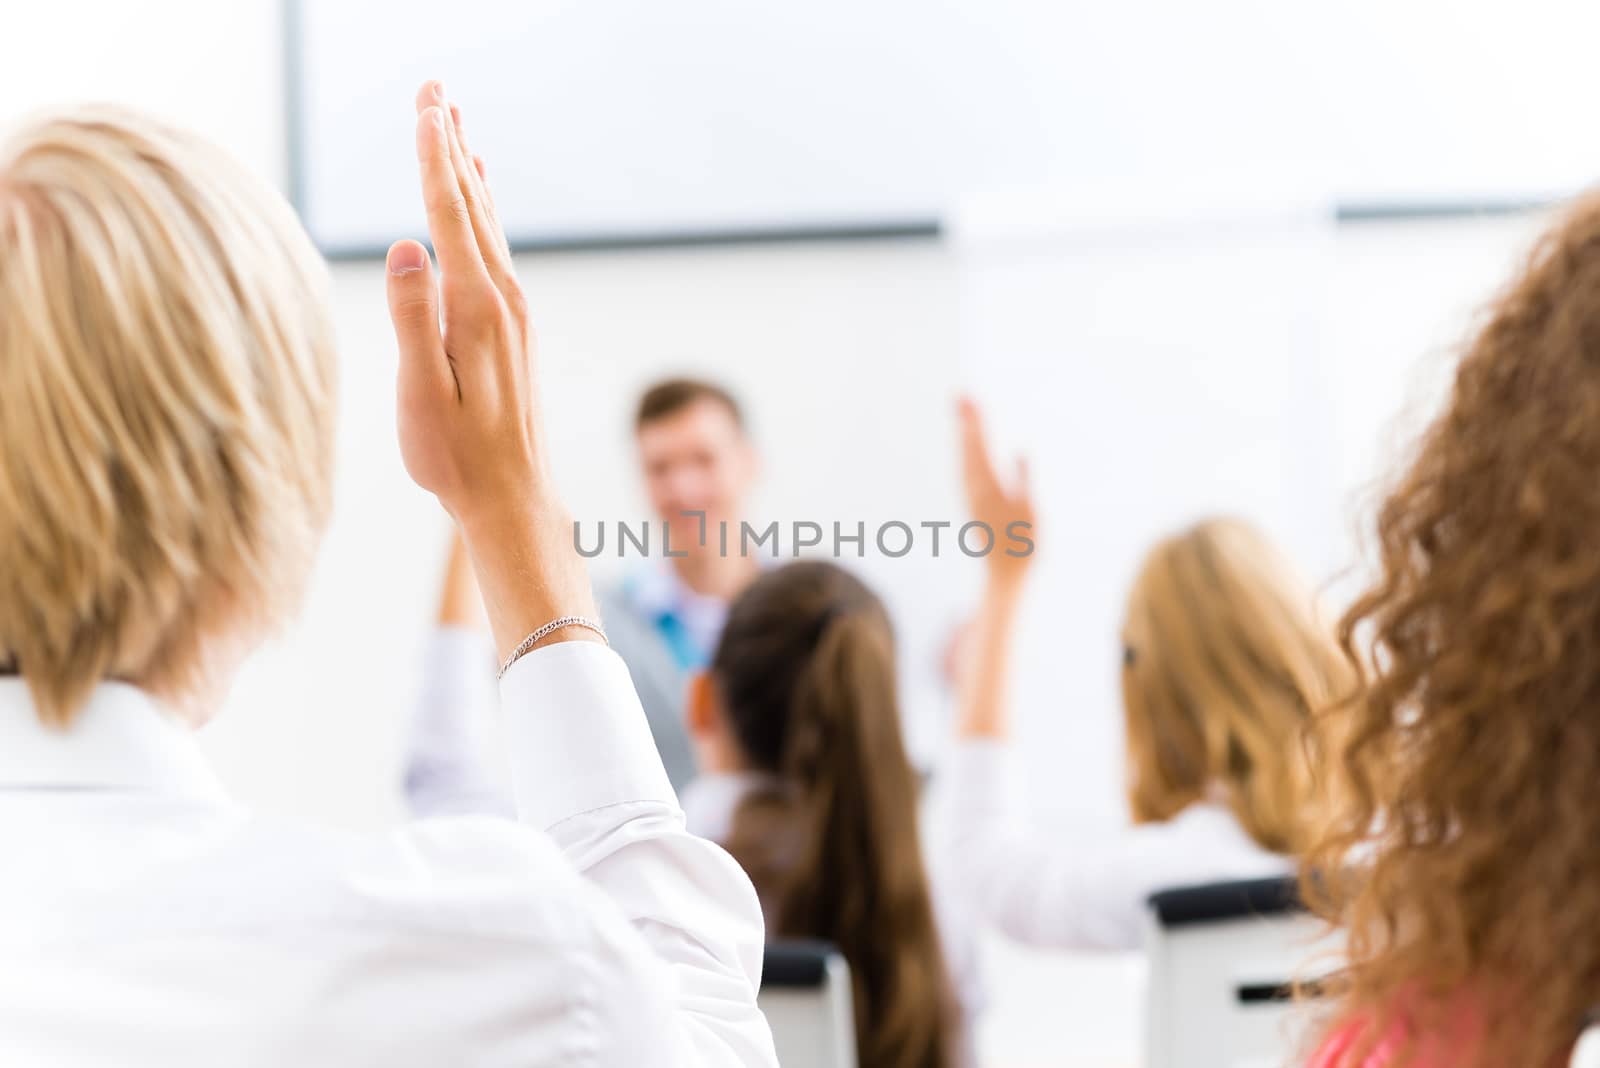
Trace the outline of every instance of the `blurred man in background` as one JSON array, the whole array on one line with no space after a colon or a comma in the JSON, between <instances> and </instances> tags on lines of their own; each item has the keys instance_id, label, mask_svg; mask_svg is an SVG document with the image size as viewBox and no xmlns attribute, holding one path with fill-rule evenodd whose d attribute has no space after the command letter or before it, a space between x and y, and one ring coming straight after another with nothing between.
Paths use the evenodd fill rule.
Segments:
<instances>
[{"instance_id":1,"label":"blurred man in background","mask_svg":"<svg viewBox=\"0 0 1600 1068\"><path fill-rule=\"evenodd\" d=\"M652 546L651 557L632 570L617 588L600 590L600 605L613 645L629 665L669 777L679 789L694 775L695 765L683 717L685 688L691 675L707 665L720 635L730 601L757 575L757 557L742 553L741 526L745 505L760 466L739 405L728 389L708 381L676 377L648 388L638 403L634 423L640 465L651 507L663 526L655 532L665 538Z\"/></svg>"},{"instance_id":2,"label":"blurred man in background","mask_svg":"<svg viewBox=\"0 0 1600 1068\"><path fill-rule=\"evenodd\" d=\"M738 405L728 390L709 382L678 378L648 388L637 406L634 425L642 472L655 520L646 536L635 522L627 525L649 548L618 586L599 588L597 600L612 645L629 667L658 750L673 787L681 793L698 768L683 715L689 677L707 665L720 636L729 603L759 571L756 556L741 553L743 506L759 466ZM484 766L478 734L496 704L493 652L484 629L481 601L460 535L454 539L444 577L436 628L423 652L420 700L407 748L404 787L411 812L417 817L466 812L513 812L511 801Z\"/></svg>"}]
</instances>

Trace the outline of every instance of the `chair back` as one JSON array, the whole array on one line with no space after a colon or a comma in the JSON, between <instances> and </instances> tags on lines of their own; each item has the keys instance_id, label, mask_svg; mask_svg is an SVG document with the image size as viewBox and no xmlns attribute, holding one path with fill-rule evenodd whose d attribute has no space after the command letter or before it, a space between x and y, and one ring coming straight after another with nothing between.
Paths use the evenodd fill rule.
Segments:
<instances>
[{"instance_id":1,"label":"chair back","mask_svg":"<svg viewBox=\"0 0 1600 1068\"><path fill-rule=\"evenodd\" d=\"M1295 983L1336 969L1341 940L1301 906L1293 878L1271 878L1177 888L1156 893L1149 901L1146 942L1149 965L1145 1063L1148 1068L1279 1068L1301 1054L1312 1007L1295 998Z\"/></svg>"},{"instance_id":2,"label":"chair back","mask_svg":"<svg viewBox=\"0 0 1600 1068\"><path fill-rule=\"evenodd\" d=\"M766 947L762 986L757 999L771 1027L780 1064L787 1068L857 1068L855 1026L850 972L847 963L834 947L823 942L783 941L770 944Z\"/></svg>"},{"instance_id":3,"label":"chair back","mask_svg":"<svg viewBox=\"0 0 1600 1068\"><path fill-rule=\"evenodd\" d=\"M1581 1034L1570 1062L1570 1068L1600 1068L1600 1009L1590 1015L1590 1024Z\"/></svg>"}]
</instances>

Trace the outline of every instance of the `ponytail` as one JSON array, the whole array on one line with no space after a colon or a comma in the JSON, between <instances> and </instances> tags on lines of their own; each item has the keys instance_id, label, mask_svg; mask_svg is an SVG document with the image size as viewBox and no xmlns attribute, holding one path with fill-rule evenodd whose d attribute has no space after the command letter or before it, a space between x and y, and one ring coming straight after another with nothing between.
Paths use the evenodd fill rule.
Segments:
<instances>
[{"instance_id":1,"label":"ponytail","mask_svg":"<svg viewBox=\"0 0 1600 1068\"><path fill-rule=\"evenodd\" d=\"M860 1063L878 1068L946 1068L954 1062L951 1022L956 1011L942 953L918 833L916 780L901 739L892 634L880 604L861 584L831 564L797 564L762 578L734 607L713 667L733 727L752 762L775 777L772 789L748 797L736 815L729 848L758 886L775 936L822 938L837 945L852 969Z\"/></svg>"}]
</instances>

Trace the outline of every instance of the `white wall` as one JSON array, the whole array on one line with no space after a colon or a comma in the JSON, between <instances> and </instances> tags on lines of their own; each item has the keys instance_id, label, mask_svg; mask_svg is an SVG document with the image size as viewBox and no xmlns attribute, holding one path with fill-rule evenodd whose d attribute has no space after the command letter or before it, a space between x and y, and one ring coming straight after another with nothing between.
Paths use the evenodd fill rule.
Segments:
<instances>
[{"instance_id":1,"label":"white wall","mask_svg":"<svg viewBox=\"0 0 1600 1068\"><path fill-rule=\"evenodd\" d=\"M1354 493L1393 457L1385 435L1408 396L1424 411L1440 382L1441 358L1542 220L1525 218L1354 227L1201 256L1137 242L1116 247L1048 240L1028 252L928 242L572 254L518 262L538 317L559 476L579 516L641 516L644 510L628 458L627 408L638 386L660 371L687 368L725 378L747 398L768 463L758 515L781 520L957 518L950 402L959 384L971 384L1003 412L1002 437L1037 451L1046 531L1023 655L1028 768L1041 817L1066 824L1120 819L1114 668L1120 592L1147 536L1208 507L1248 507L1322 580L1353 559ZM392 359L379 264L335 267L336 315L343 353L338 506L300 624L256 656L205 743L230 787L259 807L357 827L397 819L396 763L418 641L430 610L446 526L435 504L406 481L393 440ZM11 12L0 45L0 122L69 97L100 96L155 109L217 137L263 174L283 178L282 91L273 0L176 1L132 7L103 0L72 0ZM1029 1010L1030 968L1003 966L985 1044L1010 1064L1127 1063L1134 1049L1133 976L1123 964L1074 963L1047 1022ZM927 665L941 630L972 590L977 574L961 559L908 558L869 566L907 627L913 671ZM1300 292L1272 273L1277 256L1310 286ZM917 706L937 727L937 700L923 693ZM1251 285L1216 274L1231 261ZM1117 345L1124 362L1097 364Z\"/></svg>"},{"instance_id":2,"label":"white wall","mask_svg":"<svg viewBox=\"0 0 1600 1068\"><path fill-rule=\"evenodd\" d=\"M137 5L109 0L11 0L3 9L4 33L0 33L0 117L8 123L35 110L80 102L108 102L163 114L213 138L258 171L280 182L286 166L283 126L283 61L278 45L282 33L278 0L157 0Z\"/></svg>"},{"instance_id":3,"label":"white wall","mask_svg":"<svg viewBox=\"0 0 1600 1068\"><path fill-rule=\"evenodd\" d=\"M303 4L308 203L314 232L329 245L377 245L415 209L406 191L380 179L408 164L409 110L396 106L423 77L442 76L474 116L475 139L531 196L503 207L502 218L518 238L925 219L943 213L977 188L1077 181L1091 174L1117 182L1191 180L1195 173L1232 168L1238 186L1259 196L1269 169L1295 170L1352 198L1524 197L1569 189L1600 167L1600 146L1581 136L1600 78L1588 55L1600 12L1583 0L1409 0L1400 6L1385 0L1122 0L1112 3L1029 0L674 0L518 0L455 0L446 19L430 0L323 0Z\"/></svg>"}]
</instances>

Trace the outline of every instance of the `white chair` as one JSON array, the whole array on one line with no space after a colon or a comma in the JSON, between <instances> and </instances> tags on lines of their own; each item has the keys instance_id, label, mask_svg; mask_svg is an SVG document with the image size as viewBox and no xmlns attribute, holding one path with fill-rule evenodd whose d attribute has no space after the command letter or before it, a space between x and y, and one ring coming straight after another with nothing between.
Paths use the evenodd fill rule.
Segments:
<instances>
[{"instance_id":1,"label":"white chair","mask_svg":"<svg viewBox=\"0 0 1600 1068\"><path fill-rule=\"evenodd\" d=\"M1570 1061L1570 1068L1600 1068L1600 1011L1591 1016L1591 1023L1581 1035Z\"/></svg>"},{"instance_id":2,"label":"white chair","mask_svg":"<svg viewBox=\"0 0 1600 1068\"><path fill-rule=\"evenodd\" d=\"M843 957L827 943L795 941L769 944L765 952L762 986L757 1001L770 1023L780 1064L787 1068L857 1068L853 1000L849 968Z\"/></svg>"},{"instance_id":3,"label":"white chair","mask_svg":"<svg viewBox=\"0 0 1600 1068\"><path fill-rule=\"evenodd\" d=\"M1149 905L1146 945L1149 963L1145 1068L1282 1068L1303 1053L1310 1007L1292 999L1293 982L1335 970L1341 941L1301 907L1293 879L1265 879L1173 889L1152 895Z\"/></svg>"}]
</instances>

